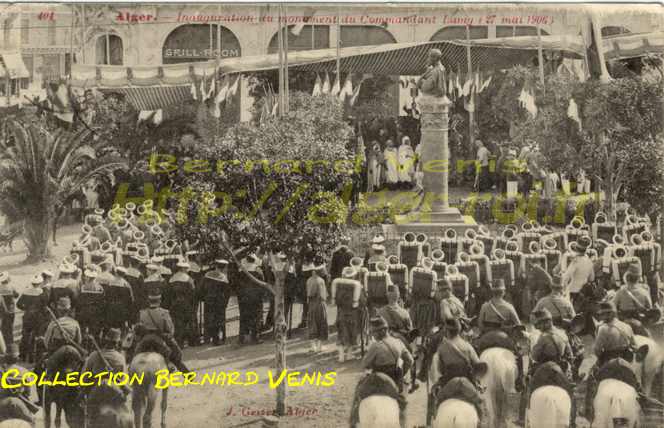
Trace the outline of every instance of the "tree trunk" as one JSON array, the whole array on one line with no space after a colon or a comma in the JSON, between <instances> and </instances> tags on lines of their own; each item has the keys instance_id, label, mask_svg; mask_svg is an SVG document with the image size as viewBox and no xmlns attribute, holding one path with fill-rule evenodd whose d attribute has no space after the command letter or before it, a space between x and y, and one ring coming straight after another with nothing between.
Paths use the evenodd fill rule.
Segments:
<instances>
[{"instance_id":1,"label":"tree trunk","mask_svg":"<svg viewBox=\"0 0 664 428\"><path fill-rule=\"evenodd\" d=\"M285 312L285 303L284 288L286 275L286 271L275 271L274 297L275 301L274 323L275 339L275 366L276 376L279 376L286 367L286 350L287 328ZM286 382L282 382L277 386L276 409L276 416L285 416L286 412Z\"/></svg>"},{"instance_id":2,"label":"tree trunk","mask_svg":"<svg viewBox=\"0 0 664 428\"><path fill-rule=\"evenodd\" d=\"M51 223L48 218L40 218L36 219L26 219L25 228L26 241L28 245L28 253L27 262L32 263L37 263L47 258L49 253L48 240L49 240L50 224Z\"/></svg>"}]
</instances>

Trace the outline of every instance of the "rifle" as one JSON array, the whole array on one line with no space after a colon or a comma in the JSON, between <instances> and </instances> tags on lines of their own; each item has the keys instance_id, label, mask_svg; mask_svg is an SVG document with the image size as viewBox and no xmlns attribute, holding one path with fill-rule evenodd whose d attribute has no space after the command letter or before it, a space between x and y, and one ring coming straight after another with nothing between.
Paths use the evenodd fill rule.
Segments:
<instances>
[{"instance_id":1,"label":"rifle","mask_svg":"<svg viewBox=\"0 0 664 428\"><path fill-rule=\"evenodd\" d=\"M87 355L87 350L80 345L75 342L68 336L59 322L57 318L50 308L47 305L46 309L49 314L56 324L62 335L64 340L69 344L75 348L83 355Z\"/></svg>"},{"instance_id":2,"label":"rifle","mask_svg":"<svg viewBox=\"0 0 664 428\"><path fill-rule=\"evenodd\" d=\"M31 413L36 414L41 408L41 407L31 401L20 392L15 390L11 390L14 392L13 395L16 399L17 398L23 402Z\"/></svg>"}]
</instances>

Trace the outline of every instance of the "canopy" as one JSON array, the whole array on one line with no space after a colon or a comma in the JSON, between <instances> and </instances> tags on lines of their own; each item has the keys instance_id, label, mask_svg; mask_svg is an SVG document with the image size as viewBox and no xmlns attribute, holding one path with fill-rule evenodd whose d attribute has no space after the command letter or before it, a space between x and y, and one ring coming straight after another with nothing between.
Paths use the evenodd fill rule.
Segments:
<instances>
[{"instance_id":1,"label":"canopy","mask_svg":"<svg viewBox=\"0 0 664 428\"><path fill-rule=\"evenodd\" d=\"M0 77L4 78L9 77L10 79L27 78L31 77L27 69L19 52L0 51L0 62L2 66L0 68Z\"/></svg>"},{"instance_id":2,"label":"canopy","mask_svg":"<svg viewBox=\"0 0 664 428\"><path fill-rule=\"evenodd\" d=\"M607 60L614 60L638 57L650 54L659 54L664 53L664 31L657 32L636 34L624 34L617 36L608 37L603 39L604 55Z\"/></svg>"}]
</instances>

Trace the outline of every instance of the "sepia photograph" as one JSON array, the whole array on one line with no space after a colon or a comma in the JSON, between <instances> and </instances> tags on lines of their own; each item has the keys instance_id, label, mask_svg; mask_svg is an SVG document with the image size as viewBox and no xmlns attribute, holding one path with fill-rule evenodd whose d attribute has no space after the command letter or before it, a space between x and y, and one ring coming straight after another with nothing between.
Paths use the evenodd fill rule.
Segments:
<instances>
[{"instance_id":1,"label":"sepia photograph","mask_svg":"<svg viewBox=\"0 0 664 428\"><path fill-rule=\"evenodd\" d=\"M336 428L664 428L664 258L664 5L656 3L443 3L369 2L269 3L0 2L0 428Z\"/></svg>"}]
</instances>

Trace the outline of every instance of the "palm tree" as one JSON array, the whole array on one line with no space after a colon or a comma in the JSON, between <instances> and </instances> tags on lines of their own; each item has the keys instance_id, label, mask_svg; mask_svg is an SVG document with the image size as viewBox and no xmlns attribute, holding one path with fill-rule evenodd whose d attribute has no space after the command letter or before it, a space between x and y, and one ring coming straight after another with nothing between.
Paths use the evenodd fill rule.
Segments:
<instances>
[{"instance_id":1,"label":"palm tree","mask_svg":"<svg viewBox=\"0 0 664 428\"><path fill-rule=\"evenodd\" d=\"M126 167L126 162L116 156L108 155L97 157L98 151L104 140L93 140L91 131L87 129L71 132L60 129L51 132L35 123L23 123L13 120L8 122L9 134L13 137L0 142L0 210L18 214L25 222L25 239L28 250L28 262L40 261L49 256L48 239L53 217L56 213L57 209L71 199L81 189L83 184L96 177L109 177L115 171Z\"/></svg>"}]
</instances>

